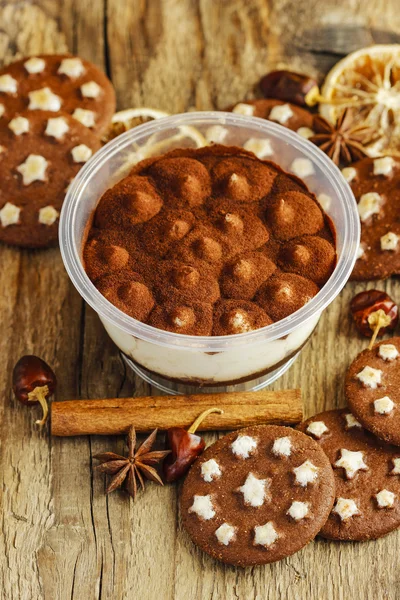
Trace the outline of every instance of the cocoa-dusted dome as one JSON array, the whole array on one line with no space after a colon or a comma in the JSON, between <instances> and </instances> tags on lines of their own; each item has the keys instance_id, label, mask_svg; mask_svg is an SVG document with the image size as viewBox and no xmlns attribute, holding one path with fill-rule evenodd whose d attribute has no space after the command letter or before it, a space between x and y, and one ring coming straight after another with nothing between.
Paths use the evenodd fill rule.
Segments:
<instances>
[{"instance_id":1,"label":"cocoa-dusted dome","mask_svg":"<svg viewBox=\"0 0 400 600\"><path fill-rule=\"evenodd\" d=\"M300 308L316 294L332 273L336 259L333 234L330 222L315 198L298 178L285 173L274 163L260 160L253 154L237 148L216 145L200 149L182 149L138 163L127 177L105 192L98 205L85 244L83 256L87 273L101 293L118 308L137 319L160 329L190 335L230 335L248 332L282 319Z\"/></svg>"}]
</instances>

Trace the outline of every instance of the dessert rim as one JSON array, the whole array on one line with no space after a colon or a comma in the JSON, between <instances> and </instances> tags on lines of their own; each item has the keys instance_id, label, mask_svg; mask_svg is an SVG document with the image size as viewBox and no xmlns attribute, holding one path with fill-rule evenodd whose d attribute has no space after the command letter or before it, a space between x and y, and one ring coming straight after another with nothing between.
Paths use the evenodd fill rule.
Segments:
<instances>
[{"instance_id":1,"label":"dessert rim","mask_svg":"<svg viewBox=\"0 0 400 600\"><path fill-rule=\"evenodd\" d=\"M139 126L122 134L101 148L83 167L73 181L67 192L61 213L59 231L61 253L65 267L72 282L83 298L100 316L125 332L138 338L164 346L196 351L202 349L206 352L224 351L233 347L278 339L284 337L322 311L341 291L348 279L355 263L360 236L360 226L356 202L350 187L332 161L318 148L295 133L281 126L260 118L213 111L186 113L162 118ZM323 170L331 185L341 199L345 216L345 225L343 233L343 246L334 271L317 295L297 311L277 322L250 332L220 336L198 336L169 332L141 322L123 312L113 305L99 292L86 273L82 263L81 250L73 237L77 226L77 212L79 203L84 201L84 191L91 178L106 164L109 159L136 142L142 137L147 137L158 132L182 128L194 128L198 125L210 125L213 120L214 124L242 126L257 133L271 133L299 151L301 155L309 157Z\"/></svg>"}]
</instances>

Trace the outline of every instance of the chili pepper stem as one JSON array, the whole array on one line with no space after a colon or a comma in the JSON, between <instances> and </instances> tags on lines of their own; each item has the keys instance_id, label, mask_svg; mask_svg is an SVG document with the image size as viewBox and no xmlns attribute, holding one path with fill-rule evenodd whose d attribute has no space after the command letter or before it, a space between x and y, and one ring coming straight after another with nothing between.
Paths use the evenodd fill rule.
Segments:
<instances>
[{"instance_id":1,"label":"chili pepper stem","mask_svg":"<svg viewBox=\"0 0 400 600\"><path fill-rule=\"evenodd\" d=\"M223 414L224 411L218 408L214 407L209 409L208 409L201 413L193 423L187 431L191 434L195 433L197 429L203 421L209 414L216 413Z\"/></svg>"},{"instance_id":2,"label":"chili pepper stem","mask_svg":"<svg viewBox=\"0 0 400 600\"><path fill-rule=\"evenodd\" d=\"M34 388L34 390L28 394L29 401L34 402L39 402L42 407L43 413L42 419L40 419L35 422L39 427L43 427L46 422L48 415L48 404L46 398L49 393L49 389L47 385Z\"/></svg>"},{"instance_id":3,"label":"chili pepper stem","mask_svg":"<svg viewBox=\"0 0 400 600\"><path fill-rule=\"evenodd\" d=\"M370 320L373 315L376 320L375 326L373 330L373 333L368 349L371 350L375 342L379 332L382 327L386 327L391 323L391 319L382 309L381 309L371 314L368 320L371 326L375 325L372 320Z\"/></svg>"},{"instance_id":4,"label":"chili pepper stem","mask_svg":"<svg viewBox=\"0 0 400 600\"><path fill-rule=\"evenodd\" d=\"M320 94L318 87L314 87L306 94L305 99L306 104L311 107L316 105L317 103L324 104L338 105L357 106L361 104L356 96L354 96L351 98L346 98L330 99L326 98Z\"/></svg>"}]
</instances>

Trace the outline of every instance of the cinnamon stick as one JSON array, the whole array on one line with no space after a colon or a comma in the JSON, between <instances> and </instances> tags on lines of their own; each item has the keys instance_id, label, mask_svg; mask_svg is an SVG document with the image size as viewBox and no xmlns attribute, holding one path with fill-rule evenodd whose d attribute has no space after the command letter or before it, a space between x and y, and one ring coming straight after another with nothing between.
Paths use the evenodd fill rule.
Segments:
<instances>
[{"instance_id":1,"label":"cinnamon stick","mask_svg":"<svg viewBox=\"0 0 400 600\"><path fill-rule=\"evenodd\" d=\"M290 390L211 394L206 394L187 396L173 396L80 400L74 400L52 403L51 412L51 432L53 436L100 435L125 434L132 423L138 432L148 432L157 428L164 430L174 426L187 428L203 410L216 406L224 410L223 414L211 414L201 425L200 430L229 430L257 424L295 424L303 419L301 392L297 390Z\"/></svg>"}]
</instances>

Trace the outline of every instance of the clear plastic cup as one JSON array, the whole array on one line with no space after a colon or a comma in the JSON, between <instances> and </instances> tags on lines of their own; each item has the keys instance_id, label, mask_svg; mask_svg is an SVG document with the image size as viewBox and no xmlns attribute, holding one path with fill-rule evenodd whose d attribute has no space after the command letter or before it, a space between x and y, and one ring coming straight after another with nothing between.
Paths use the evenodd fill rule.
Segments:
<instances>
[{"instance_id":1,"label":"clear plastic cup","mask_svg":"<svg viewBox=\"0 0 400 600\"><path fill-rule=\"evenodd\" d=\"M271 383L291 365L313 331L322 312L340 292L347 281L355 262L360 236L360 227L356 202L350 188L333 162L314 145L286 128L262 119L223 112L194 112L165 118L142 125L114 139L92 157L75 178L66 196L60 219L60 247L66 269L73 283L85 301L96 311L108 333L123 354L126 361L142 378L165 392L174 393L191 393L196 391L257 390ZM108 301L96 288L85 272L81 260L83 235L89 219L104 191L126 175L132 165L145 157L162 154L175 147L197 147L223 138L223 144L248 147L249 140L269 140L272 154L265 156L290 173L295 159L305 159L312 172L303 179L311 191L315 193L336 227L338 261L333 274L317 295L298 311L276 323L248 333L225 336L194 336L171 333L140 322L122 312Z\"/></svg>"}]
</instances>

